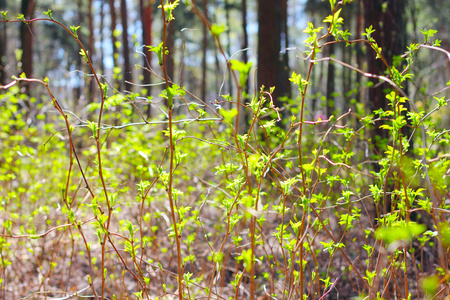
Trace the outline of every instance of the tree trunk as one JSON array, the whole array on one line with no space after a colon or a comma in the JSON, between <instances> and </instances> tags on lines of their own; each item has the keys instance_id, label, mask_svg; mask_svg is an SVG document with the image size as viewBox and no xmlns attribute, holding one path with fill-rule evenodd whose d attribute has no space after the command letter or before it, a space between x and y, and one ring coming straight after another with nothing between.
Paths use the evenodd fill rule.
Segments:
<instances>
[{"instance_id":1,"label":"tree trunk","mask_svg":"<svg viewBox=\"0 0 450 300\"><path fill-rule=\"evenodd\" d=\"M248 41L247 18L247 0L242 0L241 12L242 22L243 39L242 44L242 48L244 49L243 54L243 61L245 64L248 63L248 50L244 50L248 48ZM249 77L244 86L242 87L244 96L242 98L242 103L246 103L250 101L246 95L250 94L249 93L249 83L250 79ZM249 112L243 109L239 112L243 115L243 124L246 126L241 126L242 130L246 130L247 125L249 122L250 117ZM230 96L232 91L232 83L231 72L229 72Z\"/></svg>"},{"instance_id":2,"label":"tree trunk","mask_svg":"<svg viewBox=\"0 0 450 300\"><path fill-rule=\"evenodd\" d=\"M0 85L5 85L7 80L6 64L7 58L7 38L6 23L0 23ZM0 0L0 10L5 10L6 8L6 0Z\"/></svg>"},{"instance_id":3,"label":"tree trunk","mask_svg":"<svg viewBox=\"0 0 450 300\"><path fill-rule=\"evenodd\" d=\"M206 79L206 75L207 67L206 63L207 45L207 39L208 29L204 23L203 26L203 33L202 52L202 56L203 54L202 61L202 71L201 92L201 99L206 102L206 83L207 85ZM202 5L203 3L203 13L206 19L207 17L207 4L208 0L203 0Z\"/></svg>"},{"instance_id":4,"label":"tree trunk","mask_svg":"<svg viewBox=\"0 0 450 300\"><path fill-rule=\"evenodd\" d=\"M357 12L356 35L356 39L361 39L361 35L364 31L363 24L364 22L362 8L363 4L362 0L358 0L357 3L358 7L357 8ZM363 45L362 45L358 43L356 46L356 55L357 67L361 69L363 69L364 59L363 49ZM357 101L361 102L361 104L364 100L364 99L361 92L362 88L362 75L359 73L356 74L357 90Z\"/></svg>"},{"instance_id":5,"label":"tree trunk","mask_svg":"<svg viewBox=\"0 0 450 300\"><path fill-rule=\"evenodd\" d=\"M105 2L102 0L100 0L100 40L102 44L104 40L104 12L104 6ZM100 47L100 71L103 75L105 71L104 60L104 54L103 47Z\"/></svg>"},{"instance_id":6,"label":"tree trunk","mask_svg":"<svg viewBox=\"0 0 450 300\"><path fill-rule=\"evenodd\" d=\"M244 49L248 48L248 39L247 20L247 0L242 0L242 23L243 37L243 41L242 48ZM244 63L247 63L248 61L248 52L246 51L243 52L243 57Z\"/></svg>"},{"instance_id":7,"label":"tree trunk","mask_svg":"<svg viewBox=\"0 0 450 300\"><path fill-rule=\"evenodd\" d=\"M230 19L230 13L231 5L229 0L225 0L224 5L225 12L225 16L228 28L231 28ZM233 90L232 77L231 71L226 73L227 74L228 92L231 96L233 94ZM230 57L231 55L231 38L230 31L232 30L227 30L226 34L227 40L227 52ZM242 6L243 4L244 6L244 0L243 2ZM216 78L218 77L217 75Z\"/></svg>"},{"instance_id":8,"label":"tree trunk","mask_svg":"<svg viewBox=\"0 0 450 300\"><path fill-rule=\"evenodd\" d=\"M95 53L95 45L94 24L92 7L93 5L92 0L88 0L88 10L87 14L88 24L89 33L88 50L89 57L90 57L92 61L95 61L94 57Z\"/></svg>"},{"instance_id":9,"label":"tree trunk","mask_svg":"<svg viewBox=\"0 0 450 300\"><path fill-rule=\"evenodd\" d=\"M110 24L111 37L113 53L113 69L117 67L119 67L118 62L118 57L117 38L115 32L117 21L116 19L115 2L114 0L109 0L110 14L111 23ZM120 83L120 79L119 81L118 75L114 74L114 86L116 89L120 89L121 84Z\"/></svg>"},{"instance_id":10,"label":"tree trunk","mask_svg":"<svg viewBox=\"0 0 450 300\"><path fill-rule=\"evenodd\" d=\"M326 115L327 117L331 116L336 108L335 103L334 93L335 91L335 67L333 62L329 60L328 65L327 75L326 88ZM327 54L327 56L332 57L334 56L335 49L333 48L337 45L335 44L331 44L326 48Z\"/></svg>"},{"instance_id":11,"label":"tree trunk","mask_svg":"<svg viewBox=\"0 0 450 300\"><path fill-rule=\"evenodd\" d=\"M376 31L371 34L381 49L382 47L382 55L391 67L394 55L401 55L406 50L404 13L405 9L403 0L391 0L387 1L381 0L363 0L364 7L365 25L366 29L370 26ZM377 79L369 78L373 84L368 91L368 106L371 112L380 109L386 110L389 108L384 89L393 89L390 85L381 82ZM389 131L385 129L380 128L381 123L377 122L371 133L372 142L379 156L383 157L385 145L389 137ZM386 67L380 59L376 59L376 54L373 49L368 47L366 55L368 59L368 72L372 74L383 75L386 69ZM381 201L375 205L379 205L380 214L386 214L392 210L392 203L388 197L385 201ZM375 164L374 167L375 172L379 172L381 168L379 164ZM373 298L376 288L370 290L369 298ZM394 188L392 185L387 187L388 191ZM387 7L383 8L387 3Z\"/></svg>"},{"instance_id":12,"label":"tree trunk","mask_svg":"<svg viewBox=\"0 0 450 300\"><path fill-rule=\"evenodd\" d=\"M92 63L97 60L93 57L95 56L95 43L94 24L92 8L93 5L92 0L89 0L88 5L88 11L87 15L88 23L89 35L88 50L88 54ZM96 82L94 77L90 76L92 77L88 77L88 99L91 99L91 101L94 101L95 95L95 86ZM92 71L89 66L86 67L88 74L92 73Z\"/></svg>"},{"instance_id":13,"label":"tree trunk","mask_svg":"<svg viewBox=\"0 0 450 300\"><path fill-rule=\"evenodd\" d=\"M292 95L291 91L289 78L290 76L289 71L289 67L288 52L287 50L289 46L289 33L287 20L288 14L287 12L288 8L288 0L282 0L280 5L282 6L281 9L282 31L281 34L282 39L281 40L281 51L280 53L282 57L282 62L279 68L280 75L279 75L283 85L283 96L291 97Z\"/></svg>"},{"instance_id":14,"label":"tree trunk","mask_svg":"<svg viewBox=\"0 0 450 300\"><path fill-rule=\"evenodd\" d=\"M22 65L22 72L24 72L28 78L33 77L33 55L34 51L33 46L34 42L33 27L33 23L25 24L27 23L21 23L20 28L22 55L21 61ZM22 0L21 12L27 20L32 18L35 8L36 3L35 0ZM28 96L30 93L29 84L25 84L24 86L25 92Z\"/></svg>"},{"instance_id":15,"label":"tree trunk","mask_svg":"<svg viewBox=\"0 0 450 300\"><path fill-rule=\"evenodd\" d=\"M152 4L150 0L140 0L141 19L143 31L143 35L142 39L145 46L150 46L152 43L152 21L153 9ZM151 84L151 73L144 69L143 72L143 84L149 85L146 88L146 96L151 98L151 87L149 84ZM148 49L144 48L144 52L145 56L144 59L144 66L151 69L151 53ZM147 118L150 118L151 114L151 107L150 103L147 107Z\"/></svg>"},{"instance_id":16,"label":"tree trunk","mask_svg":"<svg viewBox=\"0 0 450 300\"><path fill-rule=\"evenodd\" d=\"M123 50L124 64L124 69L123 74L124 72L125 89L129 91L133 90L132 89L132 72L130 60L130 54L128 36L128 28L127 11L126 0L121 0L121 8L120 6L121 16L122 26L123 30L122 35Z\"/></svg>"},{"instance_id":17,"label":"tree trunk","mask_svg":"<svg viewBox=\"0 0 450 300\"><path fill-rule=\"evenodd\" d=\"M389 1L381 0L363 0L365 12L365 27L367 28L372 25L372 27L375 31L371 35L382 49L382 55L390 66L393 61L393 56L399 55L403 54L406 48L406 25L404 12L405 10L405 4L403 0L393 0ZM369 107L372 112L378 109L388 109L388 103L383 89L390 88L387 84L380 84L378 79L370 78L373 83L373 87L369 89ZM373 74L382 75L386 69L381 59L376 59L376 55L372 49L368 49L368 72ZM378 123L373 133L373 139L375 143L375 147L379 150L382 144L381 140L388 138L388 131L384 129L380 129ZM385 9L381 8L384 4L388 4Z\"/></svg>"},{"instance_id":18,"label":"tree trunk","mask_svg":"<svg viewBox=\"0 0 450 300\"><path fill-rule=\"evenodd\" d=\"M287 53L280 54L282 41L285 49L287 38L286 26L287 6L287 0L281 0L281 5L279 0L258 0L258 21L259 25L258 36L258 67L257 78L258 86L264 85L267 91L271 87L276 86L273 96L275 106L281 107L280 97L289 96L289 81L287 65Z\"/></svg>"},{"instance_id":19,"label":"tree trunk","mask_svg":"<svg viewBox=\"0 0 450 300\"><path fill-rule=\"evenodd\" d=\"M74 88L73 92L75 101L75 103L81 107L84 107L86 103L79 100L86 100L82 97L83 93L83 90L85 86L85 77L83 73L76 73L75 76L77 76L78 84ZM81 26L84 19L83 12L82 14L83 0L76 0L77 10L77 19L76 23ZM82 58L80 55L76 55L74 60L75 62L75 68L80 71L83 66L82 63ZM84 45L84 36L82 31L78 31L78 38Z\"/></svg>"},{"instance_id":20,"label":"tree trunk","mask_svg":"<svg viewBox=\"0 0 450 300\"><path fill-rule=\"evenodd\" d=\"M357 88L353 86L354 80L354 71L348 68L343 68L339 66L338 67L342 72L343 84L342 82L343 90L337 89L336 91L337 93L341 92L342 96L340 98L342 102L341 106L342 108L342 112L346 112L350 109L351 101L352 96L348 95L352 88ZM356 65L356 51L355 47L348 47L343 43L337 45L338 52L342 52L342 60L352 65ZM343 11L342 10L344 20L348 20L349 31L353 32L357 31L353 28L356 26L356 22L354 22L357 11L355 6L357 3L354 5L347 5ZM335 86L339 87L339 83Z\"/></svg>"}]
</instances>

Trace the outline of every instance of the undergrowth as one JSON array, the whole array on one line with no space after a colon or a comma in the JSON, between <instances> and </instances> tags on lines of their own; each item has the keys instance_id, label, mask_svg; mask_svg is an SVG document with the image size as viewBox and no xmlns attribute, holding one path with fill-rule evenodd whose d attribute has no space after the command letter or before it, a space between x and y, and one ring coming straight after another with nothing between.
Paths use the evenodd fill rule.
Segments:
<instances>
[{"instance_id":1,"label":"undergrowth","mask_svg":"<svg viewBox=\"0 0 450 300\"><path fill-rule=\"evenodd\" d=\"M388 74L371 74L333 58L321 56L321 50L332 43L367 44L367 52L386 62L370 28L366 29L364 40L351 40L348 32L341 29L343 21L339 14L346 1L331 1L331 15L324 20L330 26L324 29L308 23L305 60L309 66L305 74L292 74L290 80L297 88L296 113L282 119L271 98L272 87L261 87L246 104L241 95L251 67L235 60L228 65L238 92L235 96L223 95L213 103L207 103L167 77L166 69L165 34L160 46L148 47L158 55L161 68L151 72L166 83L159 97L149 99L139 94L122 94L97 75L87 52L77 35L78 27L60 24L48 10L45 18L9 20L5 11L3 23L53 22L78 42L101 95L80 114L65 107L52 94L51 78L28 78L23 74L13 79L0 96L1 150L0 165L1 235L0 240L2 299L66 299L79 297L97 299L328 299L355 297L361 299L442 299L449 294L448 248L450 244L450 228L448 224L450 163L449 156L450 130L442 127L440 120L448 111L445 89L434 94L426 111L409 98L403 88L412 78L410 71L418 51L438 51L450 57L432 38L434 31L423 31L426 40L421 44L411 44L402 58L404 70L387 65ZM359 109L310 120L307 105L312 69L328 60L391 86L386 95L390 107L372 112ZM49 94L41 100L21 95L18 84L44 85ZM208 27L224 58L228 59L220 44L220 27L208 23L192 1L191 8ZM166 29L178 4L161 1L161 15ZM373 128L380 127L389 132L389 139L381 142L371 139ZM236 123L242 113L250 115L248 124ZM35 117L30 119L26 103L34 103ZM154 108L152 118L146 118L144 111L149 104Z\"/></svg>"}]
</instances>

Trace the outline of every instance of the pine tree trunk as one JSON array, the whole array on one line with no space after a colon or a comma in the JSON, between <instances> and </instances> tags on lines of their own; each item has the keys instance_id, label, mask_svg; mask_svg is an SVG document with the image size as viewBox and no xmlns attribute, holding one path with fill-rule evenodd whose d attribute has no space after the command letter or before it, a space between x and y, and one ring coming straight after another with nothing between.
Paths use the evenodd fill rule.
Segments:
<instances>
[{"instance_id":1,"label":"pine tree trunk","mask_svg":"<svg viewBox=\"0 0 450 300\"><path fill-rule=\"evenodd\" d=\"M21 23L20 26L21 46L22 50L22 72L24 72L28 78L33 77L33 57L34 51L33 46L34 42L33 29L33 23L25 24L27 23ZM36 3L35 0L22 0L21 12L27 20L32 18L35 8ZM29 95L30 93L30 89L28 84L25 84L24 87L25 91L24 92Z\"/></svg>"},{"instance_id":2,"label":"pine tree trunk","mask_svg":"<svg viewBox=\"0 0 450 300\"><path fill-rule=\"evenodd\" d=\"M248 39L247 20L247 0L242 0L242 21L243 39L242 48L246 50L248 47ZM243 51L243 59L244 63L248 63L248 54L247 50ZM248 95L249 89L249 85L247 80L246 87L245 85L244 90Z\"/></svg>"},{"instance_id":3,"label":"pine tree trunk","mask_svg":"<svg viewBox=\"0 0 450 300\"><path fill-rule=\"evenodd\" d=\"M206 102L206 83L207 85L206 79L206 75L207 67L206 63L207 47L207 39L208 29L204 23L203 26L203 33L202 52L202 56L203 54L202 61L202 70L201 91L201 99ZM203 13L206 19L207 17L208 19L207 12L207 4L208 0L203 0L202 5L203 3Z\"/></svg>"},{"instance_id":4,"label":"pine tree trunk","mask_svg":"<svg viewBox=\"0 0 450 300\"><path fill-rule=\"evenodd\" d=\"M142 41L145 46L150 46L152 43L152 26L153 8L150 0L140 0L141 19L143 31ZM144 58L144 66L151 70L151 52L147 50L145 47L143 51L145 55ZM147 85L151 84L151 74L148 70L144 69L143 72L143 84ZM151 86L146 86L146 96L149 97L151 96ZM150 118L151 114L151 106L152 105L148 104L147 109L147 118Z\"/></svg>"},{"instance_id":5,"label":"pine tree trunk","mask_svg":"<svg viewBox=\"0 0 450 300\"><path fill-rule=\"evenodd\" d=\"M89 0L88 5L88 11L87 15L89 32L88 53L92 63L93 62L96 61L95 56L95 43L94 24L92 8L93 5L92 0ZM88 77L89 84L88 87L88 98L92 101L94 101L95 93L95 86L96 82L94 77ZM92 72L89 66L86 67L88 74L92 73Z\"/></svg>"},{"instance_id":6,"label":"pine tree trunk","mask_svg":"<svg viewBox=\"0 0 450 300\"><path fill-rule=\"evenodd\" d=\"M6 23L0 23L0 85L5 85L7 81L6 63L7 59L7 36ZM6 8L6 0L0 0L0 10L5 10Z\"/></svg>"},{"instance_id":7,"label":"pine tree trunk","mask_svg":"<svg viewBox=\"0 0 450 300\"><path fill-rule=\"evenodd\" d=\"M363 0L358 0L357 5L358 5L357 10L356 36L356 39L361 39L361 35L364 31L363 24L364 24L362 8L363 4ZM356 46L356 59L357 63L356 65L359 69L363 69L364 59L364 55L362 50L364 46L358 43ZM364 102L364 99L361 92L362 88L362 75L359 73L356 74L357 90L357 101L362 102L360 103Z\"/></svg>"},{"instance_id":8,"label":"pine tree trunk","mask_svg":"<svg viewBox=\"0 0 450 300\"><path fill-rule=\"evenodd\" d=\"M401 0L393 0L389 1L381 0L363 0L365 12L365 28L371 26L375 31L371 35L382 49L382 55L390 66L392 64L394 56L404 54L406 47L406 38L405 17L404 13L405 9L405 3ZM388 105L386 96L383 90L390 87L384 83L380 84L378 79L370 78L374 85L369 90L368 95L370 111L374 111L381 108L388 109ZM368 72L377 75L383 75L386 69L381 59L377 59L374 51L368 48ZM378 151L380 144L379 140L388 138L388 130L380 129L377 125L373 132L373 139ZM384 10L382 6L387 1L387 6Z\"/></svg>"},{"instance_id":9,"label":"pine tree trunk","mask_svg":"<svg viewBox=\"0 0 450 300\"><path fill-rule=\"evenodd\" d=\"M287 20L288 12L287 14L288 8L288 0L281 0L281 12L282 30L281 35L282 39L281 48L282 61L279 67L279 78L282 82L283 86L283 96L291 97L292 95L291 91L289 78L290 74L289 67L288 52L287 50L289 46L289 33Z\"/></svg>"},{"instance_id":10,"label":"pine tree trunk","mask_svg":"<svg viewBox=\"0 0 450 300\"><path fill-rule=\"evenodd\" d=\"M132 72L130 60L130 55L128 35L128 18L126 0L121 0L121 5L120 9L121 13L122 28L123 28L122 36L124 64L124 70L123 70L125 85L125 90L130 91L132 90Z\"/></svg>"},{"instance_id":11,"label":"pine tree trunk","mask_svg":"<svg viewBox=\"0 0 450 300\"><path fill-rule=\"evenodd\" d=\"M102 44L104 40L104 15L105 17L104 8L104 1L102 0L100 0L100 40ZM104 60L104 54L103 47L100 47L100 71L103 75L105 71Z\"/></svg>"},{"instance_id":12,"label":"pine tree trunk","mask_svg":"<svg viewBox=\"0 0 450 300\"><path fill-rule=\"evenodd\" d=\"M333 62L329 60L328 65L327 73L326 90L326 116L331 116L336 108L335 103L334 93L335 91L335 67ZM335 44L331 44L326 48L327 54L327 56L331 57L334 56L335 49L333 48L337 45Z\"/></svg>"},{"instance_id":13,"label":"pine tree trunk","mask_svg":"<svg viewBox=\"0 0 450 300\"><path fill-rule=\"evenodd\" d=\"M225 0L224 5L225 12L225 16L228 28L231 28L230 15L230 9L231 5L229 0ZM233 91L232 76L231 72L227 72L228 94L232 95ZM231 55L231 37L230 33L231 29L226 31L227 43L227 52L230 57Z\"/></svg>"},{"instance_id":14,"label":"pine tree trunk","mask_svg":"<svg viewBox=\"0 0 450 300\"><path fill-rule=\"evenodd\" d=\"M247 18L247 0L243 0L241 8L242 8L242 27L243 35L242 48L247 49L248 47L248 41ZM247 124L249 124L250 114L245 110L240 110L241 115L243 115L241 124L242 131L246 131ZM250 77L245 84L245 86L241 87L244 95L249 95L249 85ZM243 59L244 63L248 63L248 53L245 49L243 52ZM249 102L248 97L243 96L241 100L243 104ZM231 71L229 74L230 90L231 95L231 88L232 84L231 77Z\"/></svg>"},{"instance_id":15,"label":"pine tree trunk","mask_svg":"<svg viewBox=\"0 0 450 300\"><path fill-rule=\"evenodd\" d=\"M264 85L266 90L274 86L276 87L273 96L275 106L281 107L280 97L289 96L289 88L288 71L286 63L287 59L286 53L280 54L281 49L282 35L284 38L284 46L287 40L286 24L287 8L287 0L282 0L281 5L279 0L258 0L258 21L259 25L258 36L258 68L257 77L258 86Z\"/></svg>"}]
</instances>

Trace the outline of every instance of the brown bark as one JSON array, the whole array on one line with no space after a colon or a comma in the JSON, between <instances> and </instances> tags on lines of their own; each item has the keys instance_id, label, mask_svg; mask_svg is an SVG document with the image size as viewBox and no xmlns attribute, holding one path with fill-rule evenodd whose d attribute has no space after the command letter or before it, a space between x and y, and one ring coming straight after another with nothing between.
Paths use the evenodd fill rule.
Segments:
<instances>
[{"instance_id":1,"label":"brown bark","mask_svg":"<svg viewBox=\"0 0 450 300\"><path fill-rule=\"evenodd\" d=\"M24 72L29 79L33 76L33 57L34 51L33 47L34 43L33 27L33 23L21 23L20 28L22 55L21 61L22 65L22 72ZM34 13L36 3L35 0L22 0L21 11L25 18L27 20L31 19ZM25 91L24 92L29 95L30 93L29 85L25 83L24 87Z\"/></svg>"},{"instance_id":2,"label":"brown bark","mask_svg":"<svg viewBox=\"0 0 450 300\"><path fill-rule=\"evenodd\" d=\"M394 55L401 55L405 50L406 43L405 41L404 0L391 0L387 1L381 0L363 0L364 7L365 25L366 29L370 26L376 31L372 33L372 36L382 50L382 55L388 64L392 65ZM388 84L380 82L371 78L373 85L368 91L368 107L372 112L380 108L384 110L388 109L388 102L384 89L388 89L392 88ZM376 123L375 127L371 132L372 143L380 156L383 157L383 150L389 137L389 131L381 128L382 123ZM374 50L367 48L368 68L368 72L373 74L384 75L386 68L381 59L377 59ZM386 214L392 210L392 203L388 197L378 203L379 208L377 210L382 214ZM380 165L375 163L374 168L376 172L380 171ZM388 184L387 190L395 188L393 186ZM384 9L382 7L385 1L387 5ZM374 294L369 294L369 298L373 298ZM376 291L376 287L370 292Z\"/></svg>"},{"instance_id":3,"label":"brown bark","mask_svg":"<svg viewBox=\"0 0 450 300\"><path fill-rule=\"evenodd\" d=\"M360 39L361 35L364 31L363 24L364 24L362 8L363 8L363 4L362 0L358 0L357 3L358 7L357 8L357 12L356 35L356 39ZM361 69L363 69L364 59L364 55L362 49L363 49L361 44L357 44L356 47L356 55L357 67ZM360 85L361 87L362 80L362 76L359 72L356 75L357 86L358 84L357 93L357 101L363 102L364 101L362 95Z\"/></svg>"},{"instance_id":4,"label":"brown bark","mask_svg":"<svg viewBox=\"0 0 450 300\"><path fill-rule=\"evenodd\" d=\"M392 64L394 56L403 54L406 48L406 25L404 12L405 10L405 4L403 0L392 0L388 1L382 0L363 0L365 13L365 28L371 26L375 31L371 35L382 49L382 55L390 66ZM379 109L388 109L386 96L382 89L389 88L388 84L379 84L379 80L371 78L370 80L373 82L373 87L369 89L369 107L371 111ZM372 49L368 49L368 72L374 74L383 75L386 69L386 67L381 59L376 59L376 55ZM374 131L374 138L377 145L377 140L387 138L388 134L388 130L380 129L378 125ZM386 1L387 6L384 10L382 7Z\"/></svg>"},{"instance_id":5,"label":"brown bark","mask_svg":"<svg viewBox=\"0 0 450 300\"><path fill-rule=\"evenodd\" d=\"M124 63L124 69L123 71L125 83L125 89L131 92L132 88L132 72L130 60L130 55L128 35L128 28L127 11L126 0L121 0L121 18L123 31L122 34L123 51Z\"/></svg>"},{"instance_id":6,"label":"brown bark","mask_svg":"<svg viewBox=\"0 0 450 300\"><path fill-rule=\"evenodd\" d=\"M152 4L150 0L140 0L141 14L141 19L143 31L143 44L146 46L150 46L152 43L152 25L153 9ZM145 51L145 58L144 65L151 68L151 51ZM147 70L144 74L144 83L149 83L150 74Z\"/></svg>"},{"instance_id":7,"label":"brown bark","mask_svg":"<svg viewBox=\"0 0 450 300\"><path fill-rule=\"evenodd\" d=\"M281 0L281 15L282 27L281 38L282 36L281 43L281 52L282 62L280 66L280 80L282 81L283 89L283 96L292 97L290 86L289 75L290 77L289 70L288 52L287 50L289 46L289 33L287 21L288 13L287 14L288 8L288 0Z\"/></svg>"},{"instance_id":8,"label":"brown bark","mask_svg":"<svg viewBox=\"0 0 450 300\"><path fill-rule=\"evenodd\" d=\"M230 19L230 13L231 5L229 0L225 0L224 5L225 12L225 16L228 28L231 28ZM233 92L232 76L231 72L227 72L226 75L227 73L228 92L231 96ZM227 51L228 55L231 55L231 37L230 30L226 30L227 44ZM221 72L220 71L216 62L217 67L216 68L217 72ZM218 58L216 55L216 60L218 63ZM246 5L243 3L246 1L243 1L242 6ZM218 76L216 76L216 80L218 80Z\"/></svg>"},{"instance_id":9,"label":"brown bark","mask_svg":"<svg viewBox=\"0 0 450 300\"><path fill-rule=\"evenodd\" d=\"M92 8L93 4L92 5L92 0L88 0L88 10L87 14L88 24L89 33L88 52L91 62L92 62L96 61L94 57L95 55L95 45L94 24ZM92 102L95 95L95 82L96 84L94 77L90 77L86 80L88 80L88 97ZM91 74L91 69L87 66L87 72Z\"/></svg>"},{"instance_id":10,"label":"brown bark","mask_svg":"<svg viewBox=\"0 0 450 300\"><path fill-rule=\"evenodd\" d=\"M207 67L206 63L207 45L207 39L208 29L204 23L203 26L203 33L202 52L202 56L203 54L202 61L202 70L201 91L201 97L205 102L206 94L206 83L207 85L206 79L206 75ZM208 0L203 0L202 5L203 3L203 13L206 19L207 17L208 19L207 12L207 4Z\"/></svg>"},{"instance_id":11,"label":"brown bark","mask_svg":"<svg viewBox=\"0 0 450 300\"><path fill-rule=\"evenodd\" d=\"M333 62L329 60L328 65L327 75L326 88L326 114L327 116L331 116L334 112L335 108L335 100L334 96L335 88L335 67ZM334 48L335 46L336 45L332 44L327 47L326 52L327 50L327 56L332 57L334 56L335 49Z\"/></svg>"},{"instance_id":12,"label":"brown bark","mask_svg":"<svg viewBox=\"0 0 450 300\"><path fill-rule=\"evenodd\" d=\"M150 46L152 43L152 24L153 8L151 0L140 0L141 19L143 32L143 36L142 38L144 46ZM145 53L144 62L144 66L151 70L151 53L148 49L144 48L144 55ZM149 85L151 82L151 73L147 70L143 69L143 84ZM151 86L146 86L146 93L147 97L151 97ZM151 105L147 105L147 117L149 118L151 115Z\"/></svg>"},{"instance_id":13,"label":"brown bark","mask_svg":"<svg viewBox=\"0 0 450 300\"><path fill-rule=\"evenodd\" d=\"M242 25L243 35L242 48L247 50L248 46L248 40L247 19L247 0L242 0L242 8L241 6L242 12L241 10L242 16ZM248 79L244 87L242 87L244 94L247 95L249 94L249 82L250 80ZM243 55L243 59L244 63L248 63L248 51L244 50ZM243 110L245 118L245 122L247 125L248 121L248 114ZM230 77L229 81L230 85L230 95L231 93L231 88L232 84L231 77L231 72L229 72L229 77ZM248 101L248 97L243 98L243 103L249 102Z\"/></svg>"},{"instance_id":14,"label":"brown bark","mask_svg":"<svg viewBox=\"0 0 450 300\"><path fill-rule=\"evenodd\" d=\"M264 85L266 89L275 86L275 90L273 94L274 102L275 106L281 107L279 98L285 96L289 96L289 85L287 64L287 53L280 54L281 49L282 37L284 37L284 48L287 40L286 21L287 0L281 0L281 5L279 0L258 0L258 21L259 25L258 36L258 67L257 78L258 86Z\"/></svg>"},{"instance_id":15,"label":"brown bark","mask_svg":"<svg viewBox=\"0 0 450 300\"><path fill-rule=\"evenodd\" d=\"M7 80L6 64L7 58L7 38L6 23L0 23L0 85L5 85ZM4 0L0 0L0 10L4 10L6 7L6 1Z\"/></svg>"},{"instance_id":16,"label":"brown bark","mask_svg":"<svg viewBox=\"0 0 450 300\"><path fill-rule=\"evenodd\" d=\"M95 45L94 24L93 18L92 5L92 0L89 0L88 5L87 19L88 19L89 39L88 47L89 55L93 61L93 57L95 53Z\"/></svg>"},{"instance_id":17,"label":"brown bark","mask_svg":"<svg viewBox=\"0 0 450 300\"><path fill-rule=\"evenodd\" d=\"M100 2L100 41L103 42L104 40L104 1L102 0ZM103 47L100 47L100 72L103 74L105 70L104 63L104 54Z\"/></svg>"},{"instance_id":18,"label":"brown bark","mask_svg":"<svg viewBox=\"0 0 450 300\"><path fill-rule=\"evenodd\" d=\"M342 97L340 97L343 103L342 104L343 112L349 111L347 110L350 109L351 99L350 95L347 93L353 88L357 88L354 84L356 79L354 76L356 72L348 68L342 68L339 66L335 66L342 70L343 84ZM356 24L355 20L357 15L357 11L356 7L357 3L353 3L345 6L341 13L344 19L347 24L346 28L348 27L352 33L356 31ZM356 51L355 47L347 47L345 43L340 43L342 44L335 45L338 53L342 51L342 60L352 65L356 65ZM340 89L336 85L336 92L340 93ZM339 105L335 105L336 108Z\"/></svg>"},{"instance_id":19,"label":"brown bark","mask_svg":"<svg viewBox=\"0 0 450 300\"><path fill-rule=\"evenodd\" d=\"M243 37L243 41L242 48L244 49L248 48L248 39L247 20L247 0L242 0L242 23ZM247 51L244 51L243 53L243 57L244 63L247 63L248 61L248 55Z\"/></svg>"}]
</instances>

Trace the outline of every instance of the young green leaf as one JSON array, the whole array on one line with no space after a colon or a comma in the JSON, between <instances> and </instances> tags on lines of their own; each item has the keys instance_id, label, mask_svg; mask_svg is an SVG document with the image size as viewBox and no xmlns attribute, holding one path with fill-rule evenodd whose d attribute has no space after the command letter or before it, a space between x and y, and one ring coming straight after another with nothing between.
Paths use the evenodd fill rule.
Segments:
<instances>
[{"instance_id":1,"label":"young green leaf","mask_svg":"<svg viewBox=\"0 0 450 300\"><path fill-rule=\"evenodd\" d=\"M228 28L225 24L217 25L219 24L212 24L211 28L211 32L214 36L218 36L225 31L229 29Z\"/></svg>"},{"instance_id":2,"label":"young green leaf","mask_svg":"<svg viewBox=\"0 0 450 300\"><path fill-rule=\"evenodd\" d=\"M78 30L81 26L72 26L74 25L70 26L70 30L71 29L73 34L75 38L78 38L77 32Z\"/></svg>"},{"instance_id":3,"label":"young green leaf","mask_svg":"<svg viewBox=\"0 0 450 300\"><path fill-rule=\"evenodd\" d=\"M231 69L235 70L239 72L239 79L240 85L241 87L245 86L250 70L252 66L252 62L250 62L244 63L234 59L232 59L231 61L230 59Z\"/></svg>"},{"instance_id":4,"label":"young green leaf","mask_svg":"<svg viewBox=\"0 0 450 300\"><path fill-rule=\"evenodd\" d=\"M176 0L172 2L170 2L167 0L163 7L166 14L166 21L169 22L175 19L173 15L173 11L179 4L179 0ZM159 5L158 8L160 8L163 6Z\"/></svg>"},{"instance_id":5,"label":"young green leaf","mask_svg":"<svg viewBox=\"0 0 450 300\"><path fill-rule=\"evenodd\" d=\"M5 21L9 21L7 15L8 11L0 11L0 12L3 17Z\"/></svg>"},{"instance_id":6,"label":"young green leaf","mask_svg":"<svg viewBox=\"0 0 450 300\"><path fill-rule=\"evenodd\" d=\"M50 18L49 19L53 20L52 16L52 12L50 8L48 11L44 12L44 15L46 15Z\"/></svg>"}]
</instances>

